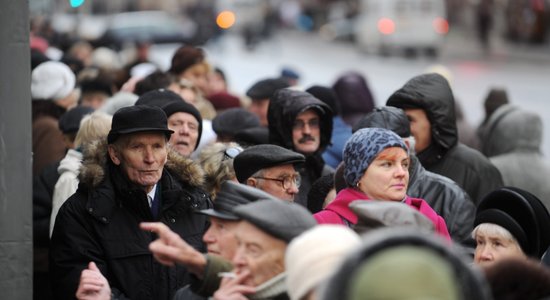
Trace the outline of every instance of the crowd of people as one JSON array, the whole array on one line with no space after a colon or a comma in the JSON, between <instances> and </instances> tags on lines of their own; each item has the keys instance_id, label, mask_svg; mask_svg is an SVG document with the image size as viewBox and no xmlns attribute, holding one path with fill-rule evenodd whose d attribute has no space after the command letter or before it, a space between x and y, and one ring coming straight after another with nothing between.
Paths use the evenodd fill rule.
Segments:
<instances>
[{"instance_id":1,"label":"crowd of people","mask_svg":"<svg viewBox=\"0 0 550 300\"><path fill-rule=\"evenodd\" d=\"M169 70L161 70L146 59L146 44L135 59L122 63L114 51L104 48L95 49L81 41L56 58L49 57L46 38L31 33L32 70L31 74L33 175L34 299L217 299L327 299L543 299L550 296L550 216L549 163L541 154L542 117L509 102L505 89L492 89L485 99L486 118L469 137L459 125L459 110L446 74L434 72L417 75L397 88L382 106L374 101L365 77L356 71L343 74L331 85L298 86L299 75L287 69L278 77L260 78L242 95L230 91L224 71L210 65L202 49L185 44L174 53Z\"/></svg>"}]
</instances>

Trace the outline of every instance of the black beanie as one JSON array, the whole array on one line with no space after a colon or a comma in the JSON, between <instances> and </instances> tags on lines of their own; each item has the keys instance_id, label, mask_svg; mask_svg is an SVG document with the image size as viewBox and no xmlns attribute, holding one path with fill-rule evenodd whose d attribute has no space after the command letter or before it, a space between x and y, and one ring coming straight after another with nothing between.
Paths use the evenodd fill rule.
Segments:
<instances>
[{"instance_id":1,"label":"black beanie","mask_svg":"<svg viewBox=\"0 0 550 300\"><path fill-rule=\"evenodd\" d=\"M503 187L488 194L484 197L478 206L474 223L474 227L483 223L491 223L501 226L509 231L518 241L523 251L526 255L540 259L550 244L550 215L540 200L532 194L522 189L511 187Z\"/></svg>"},{"instance_id":2,"label":"black beanie","mask_svg":"<svg viewBox=\"0 0 550 300\"><path fill-rule=\"evenodd\" d=\"M199 145L202 133L202 118L199 111L191 104L184 101L180 97L180 100L170 102L162 107L168 118L173 114L177 112L189 113L189 114L193 115L198 122L199 127L198 128L198 136L195 148L196 150Z\"/></svg>"}]
</instances>

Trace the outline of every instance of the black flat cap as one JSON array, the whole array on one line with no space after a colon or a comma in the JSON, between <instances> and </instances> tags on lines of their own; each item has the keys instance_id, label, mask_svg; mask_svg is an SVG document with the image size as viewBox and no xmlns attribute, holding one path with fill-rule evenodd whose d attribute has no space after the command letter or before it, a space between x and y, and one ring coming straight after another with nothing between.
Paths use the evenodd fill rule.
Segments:
<instances>
[{"instance_id":1,"label":"black flat cap","mask_svg":"<svg viewBox=\"0 0 550 300\"><path fill-rule=\"evenodd\" d=\"M268 194L261 190L242 184L231 181L224 181L221 186L221 190L217 193L213 208L199 211L198 213L226 220L240 220L233 212L233 209L238 206L261 200L265 200L267 199L277 201L281 201Z\"/></svg>"},{"instance_id":2,"label":"black flat cap","mask_svg":"<svg viewBox=\"0 0 550 300\"><path fill-rule=\"evenodd\" d=\"M273 144L263 144L250 147L246 149L234 158L233 164L236 176L239 182L244 183L251 176L259 170L280 165L290 164L305 163L305 158L303 155Z\"/></svg>"},{"instance_id":3,"label":"black flat cap","mask_svg":"<svg viewBox=\"0 0 550 300\"><path fill-rule=\"evenodd\" d=\"M163 88L161 89L153 90L145 93L138 98L135 105L146 105L151 106L162 107L166 105L171 102L178 101L185 101L182 97L175 93L169 90Z\"/></svg>"},{"instance_id":4,"label":"black flat cap","mask_svg":"<svg viewBox=\"0 0 550 300\"><path fill-rule=\"evenodd\" d=\"M540 259L550 244L550 216L547 210L540 200L532 194L522 189L511 187L503 187L491 192L484 197L478 206L474 223L474 227L483 223L490 223L498 225L508 230L518 242L521 248L526 255Z\"/></svg>"},{"instance_id":5,"label":"black flat cap","mask_svg":"<svg viewBox=\"0 0 550 300\"><path fill-rule=\"evenodd\" d=\"M287 80L280 78L271 78L267 79L261 80L251 86L245 94L253 100L269 99L273 95L276 90L289 87L289 84Z\"/></svg>"},{"instance_id":6,"label":"black flat cap","mask_svg":"<svg viewBox=\"0 0 550 300\"><path fill-rule=\"evenodd\" d=\"M212 128L217 135L225 135L234 136L238 132L245 129L260 126L260 122L259 117L255 114L243 108L230 108L218 114L212 121Z\"/></svg>"},{"instance_id":7,"label":"black flat cap","mask_svg":"<svg viewBox=\"0 0 550 300\"><path fill-rule=\"evenodd\" d=\"M375 107L373 111L368 113L356 123L353 129L353 132L363 128L382 128L390 130L394 132L403 138L411 137L410 127L410 123L405 113L402 109L390 106Z\"/></svg>"},{"instance_id":8,"label":"black flat cap","mask_svg":"<svg viewBox=\"0 0 550 300\"><path fill-rule=\"evenodd\" d=\"M120 135L138 132L153 131L163 132L168 138L174 132L167 127L167 119L166 115L162 109L158 107L143 105L124 107L115 112L112 119L111 129L107 138L109 144L113 144Z\"/></svg>"},{"instance_id":9,"label":"black flat cap","mask_svg":"<svg viewBox=\"0 0 550 300\"><path fill-rule=\"evenodd\" d=\"M251 223L266 233L274 237L282 240L288 243L294 238L317 224L311 213L307 209L300 205L295 203L278 200L268 200L264 201L259 201L240 206L234 209L233 213L242 219Z\"/></svg>"},{"instance_id":10,"label":"black flat cap","mask_svg":"<svg viewBox=\"0 0 550 300\"><path fill-rule=\"evenodd\" d=\"M58 124L60 130L65 134L76 133L79 129L81 120L85 115L90 114L94 112L94 108L79 105L72 109L64 113L60 118Z\"/></svg>"},{"instance_id":11,"label":"black flat cap","mask_svg":"<svg viewBox=\"0 0 550 300\"><path fill-rule=\"evenodd\" d=\"M263 144L269 144L269 128L262 126L256 126L258 127L249 128L241 130L234 135L234 141L239 144L245 146L251 146Z\"/></svg>"}]
</instances>

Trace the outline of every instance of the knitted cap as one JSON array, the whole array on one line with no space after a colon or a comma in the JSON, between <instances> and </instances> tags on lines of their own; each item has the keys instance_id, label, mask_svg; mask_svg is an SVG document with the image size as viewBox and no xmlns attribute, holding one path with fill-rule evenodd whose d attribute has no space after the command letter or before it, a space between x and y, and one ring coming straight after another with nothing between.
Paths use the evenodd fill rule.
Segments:
<instances>
[{"instance_id":1,"label":"knitted cap","mask_svg":"<svg viewBox=\"0 0 550 300\"><path fill-rule=\"evenodd\" d=\"M406 146L402 139L396 134L390 130L379 128L367 128L358 130L354 133L345 145L343 155L343 160L345 165L344 170L344 177L348 186L355 186L367 169L370 164L384 149L392 147L400 147L406 151L408 151Z\"/></svg>"},{"instance_id":2,"label":"knitted cap","mask_svg":"<svg viewBox=\"0 0 550 300\"><path fill-rule=\"evenodd\" d=\"M31 80L31 94L33 100L58 100L66 97L74 90L76 78L74 74L68 66L60 62L52 61L47 61L39 65L32 71Z\"/></svg>"},{"instance_id":3,"label":"knitted cap","mask_svg":"<svg viewBox=\"0 0 550 300\"><path fill-rule=\"evenodd\" d=\"M285 268L287 273L286 282L289 295L292 300L298 300L303 298L308 292L316 287L333 273L338 265L343 261L347 253L358 247L360 243L360 238L356 233L347 227L338 225L319 225L305 232L290 243L287 248L285 256Z\"/></svg>"}]
</instances>

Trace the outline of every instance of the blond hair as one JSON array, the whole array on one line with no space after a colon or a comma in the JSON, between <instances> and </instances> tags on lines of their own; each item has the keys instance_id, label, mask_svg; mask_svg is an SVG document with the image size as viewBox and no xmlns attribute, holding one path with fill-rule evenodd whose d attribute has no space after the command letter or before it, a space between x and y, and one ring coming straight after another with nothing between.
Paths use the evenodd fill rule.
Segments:
<instances>
[{"instance_id":1,"label":"blond hair","mask_svg":"<svg viewBox=\"0 0 550 300\"><path fill-rule=\"evenodd\" d=\"M74 144L76 148L80 147L84 144L87 144L95 140L101 139L105 139L108 134L111 127L112 117L110 115L100 111L96 111L91 114L84 116L80 123L80 127L75 138Z\"/></svg>"}]
</instances>

